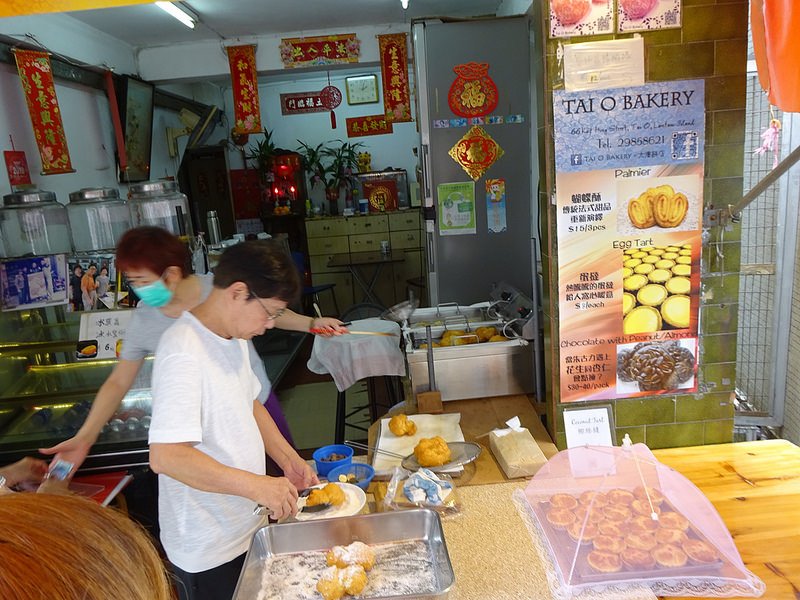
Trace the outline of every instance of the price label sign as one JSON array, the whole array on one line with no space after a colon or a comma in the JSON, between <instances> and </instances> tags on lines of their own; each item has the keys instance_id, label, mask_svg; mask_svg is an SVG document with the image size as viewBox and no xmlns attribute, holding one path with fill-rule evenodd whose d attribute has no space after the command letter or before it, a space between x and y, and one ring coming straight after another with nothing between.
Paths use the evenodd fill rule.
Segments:
<instances>
[{"instance_id":1,"label":"price label sign","mask_svg":"<svg viewBox=\"0 0 800 600\"><path fill-rule=\"evenodd\" d=\"M79 338L76 349L76 357L79 361L86 360L118 358L125 332L133 313L132 309L125 310L83 312L81 316L79 331Z\"/></svg>"},{"instance_id":2,"label":"price label sign","mask_svg":"<svg viewBox=\"0 0 800 600\"><path fill-rule=\"evenodd\" d=\"M564 410L564 417L565 430L568 448L572 448L585 445L602 446L613 446L612 431L613 427L611 411L611 406L604 406L581 409Z\"/></svg>"}]
</instances>

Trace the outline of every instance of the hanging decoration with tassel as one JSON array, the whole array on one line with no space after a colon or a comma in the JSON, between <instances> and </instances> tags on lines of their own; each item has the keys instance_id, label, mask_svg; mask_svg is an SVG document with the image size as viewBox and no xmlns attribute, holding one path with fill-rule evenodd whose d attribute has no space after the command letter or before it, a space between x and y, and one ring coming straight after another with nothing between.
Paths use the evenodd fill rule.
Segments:
<instances>
[{"instance_id":1,"label":"hanging decoration with tassel","mask_svg":"<svg viewBox=\"0 0 800 600\"><path fill-rule=\"evenodd\" d=\"M330 75L328 72L328 85L321 90L320 96L323 106L330 111L331 124L332 130L337 128L336 118L334 109L340 105L342 100L342 92L336 87L331 85L330 80Z\"/></svg>"},{"instance_id":2,"label":"hanging decoration with tassel","mask_svg":"<svg viewBox=\"0 0 800 600\"><path fill-rule=\"evenodd\" d=\"M779 164L779 137L782 126L780 121L775 116L772 107L770 107L770 113L771 117L769 125L761 135L762 142L760 147L753 151L754 154L765 154L771 152L773 156L773 169Z\"/></svg>"}]
</instances>

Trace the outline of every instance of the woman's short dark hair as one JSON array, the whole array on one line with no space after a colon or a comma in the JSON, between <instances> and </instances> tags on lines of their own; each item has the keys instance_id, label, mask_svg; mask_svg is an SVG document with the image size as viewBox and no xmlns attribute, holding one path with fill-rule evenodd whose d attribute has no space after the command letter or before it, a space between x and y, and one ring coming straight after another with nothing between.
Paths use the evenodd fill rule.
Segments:
<instances>
[{"instance_id":1,"label":"woman's short dark hair","mask_svg":"<svg viewBox=\"0 0 800 600\"><path fill-rule=\"evenodd\" d=\"M250 291L260 298L275 298L288 303L294 302L299 295L301 287L299 275L293 261L281 244L271 240L256 240L243 242L227 248L222 254L214 272L214 286L223 289L238 281L247 285Z\"/></svg>"},{"instance_id":2,"label":"woman's short dark hair","mask_svg":"<svg viewBox=\"0 0 800 600\"><path fill-rule=\"evenodd\" d=\"M116 253L117 269L123 271L134 269L146 269L160 276L169 267L179 267L184 277L189 274L189 255L186 245L170 232L161 228L149 226L143 226L131 229L124 233L117 244Z\"/></svg>"}]
</instances>

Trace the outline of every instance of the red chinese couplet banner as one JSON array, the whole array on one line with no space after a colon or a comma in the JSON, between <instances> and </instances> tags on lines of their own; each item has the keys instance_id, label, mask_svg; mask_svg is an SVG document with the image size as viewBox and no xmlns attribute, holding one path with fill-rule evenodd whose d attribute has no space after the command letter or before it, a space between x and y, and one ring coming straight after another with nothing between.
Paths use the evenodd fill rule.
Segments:
<instances>
[{"instance_id":1,"label":"red chinese couplet banner","mask_svg":"<svg viewBox=\"0 0 800 600\"><path fill-rule=\"evenodd\" d=\"M318 65L350 63L358 62L360 51L360 42L354 33L336 35L294 38L283 38L280 45L281 60L286 68L291 68Z\"/></svg>"},{"instance_id":2,"label":"red chinese couplet banner","mask_svg":"<svg viewBox=\"0 0 800 600\"><path fill-rule=\"evenodd\" d=\"M410 93L409 89L406 33L378 35L379 48L385 113L388 120L394 122L408 122L412 120L410 109Z\"/></svg>"},{"instance_id":3,"label":"red chinese couplet banner","mask_svg":"<svg viewBox=\"0 0 800 600\"><path fill-rule=\"evenodd\" d=\"M262 131L255 56L256 45L244 45L240 46L230 46L226 48L228 55L231 76L235 119L234 132L240 134L258 133Z\"/></svg>"},{"instance_id":4,"label":"red chinese couplet banner","mask_svg":"<svg viewBox=\"0 0 800 600\"><path fill-rule=\"evenodd\" d=\"M73 172L54 84L48 53L44 52L14 49L14 53L32 124L42 163L42 173L46 175Z\"/></svg>"},{"instance_id":5,"label":"red chinese couplet banner","mask_svg":"<svg viewBox=\"0 0 800 600\"><path fill-rule=\"evenodd\" d=\"M346 127L348 137L354 137L387 134L393 133L393 129L392 122L387 119L385 115L371 115L369 116L350 118L346 118Z\"/></svg>"},{"instance_id":6,"label":"red chinese couplet banner","mask_svg":"<svg viewBox=\"0 0 800 600\"><path fill-rule=\"evenodd\" d=\"M320 92L300 92L292 93L280 94L281 106L281 113L284 115L301 114L319 112L326 112L330 109L324 105Z\"/></svg>"}]
</instances>

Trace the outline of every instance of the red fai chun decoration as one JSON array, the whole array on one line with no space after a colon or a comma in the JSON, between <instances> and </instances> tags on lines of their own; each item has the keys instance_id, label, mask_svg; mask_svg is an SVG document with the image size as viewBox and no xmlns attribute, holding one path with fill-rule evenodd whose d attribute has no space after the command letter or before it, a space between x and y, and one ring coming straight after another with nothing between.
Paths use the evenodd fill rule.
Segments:
<instances>
[{"instance_id":1,"label":"red fai chun decoration","mask_svg":"<svg viewBox=\"0 0 800 600\"><path fill-rule=\"evenodd\" d=\"M262 131L255 56L256 45L243 45L241 46L228 46L227 51L231 75L235 120L233 129L237 133L258 133Z\"/></svg>"},{"instance_id":2,"label":"red fai chun decoration","mask_svg":"<svg viewBox=\"0 0 800 600\"><path fill-rule=\"evenodd\" d=\"M498 92L495 82L488 76L489 64L483 63L471 62L455 66L453 70L458 76L449 89L448 98L448 103L453 113L461 117L469 118L484 116L490 113L498 106Z\"/></svg>"},{"instance_id":3,"label":"red fai chun decoration","mask_svg":"<svg viewBox=\"0 0 800 600\"><path fill-rule=\"evenodd\" d=\"M44 52L15 49L14 51L19 75L25 95L35 137L42 161L42 174L46 175L73 172L54 84L48 53Z\"/></svg>"},{"instance_id":4,"label":"red fai chun decoration","mask_svg":"<svg viewBox=\"0 0 800 600\"><path fill-rule=\"evenodd\" d=\"M382 82L385 113L388 120L395 123L411 121L409 84L408 77L408 64L406 39L407 33L378 35L379 51L381 64Z\"/></svg>"},{"instance_id":5,"label":"red fai chun decoration","mask_svg":"<svg viewBox=\"0 0 800 600\"><path fill-rule=\"evenodd\" d=\"M362 117L346 118L347 137L355 137L386 134L393 133L392 121L388 120L385 115L372 115Z\"/></svg>"},{"instance_id":6,"label":"red fai chun decoration","mask_svg":"<svg viewBox=\"0 0 800 600\"><path fill-rule=\"evenodd\" d=\"M4 158L9 179L9 182L12 188L28 185L32 183L24 151L11 150L13 151L4 151Z\"/></svg>"},{"instance_id":7,"label":"red fai chun decoration","mask_svg":"<svg viewBox=\"0 0 800 600\"><path fill-rule=\"evenodd\" d=\"M358 62L360 51L360 42L354 33L346 34L325 36L293 38L285 38L281 40L280 49L281 59L285 68L303 67L317 65L352 63Z\"/></svg>"},{"instance_id":8,"label":"red fai chun decoration","mask_svg":"<svg viewBox=\"0 0 800 600\"><path fill-rule=\"evenodd\" d=\"M473 180L479 179L504 153L503 149L497 144L485 130L478 126L474 126L447 152L464 170Z\"/></svg>"}]
</instances>

